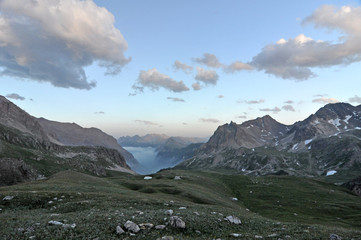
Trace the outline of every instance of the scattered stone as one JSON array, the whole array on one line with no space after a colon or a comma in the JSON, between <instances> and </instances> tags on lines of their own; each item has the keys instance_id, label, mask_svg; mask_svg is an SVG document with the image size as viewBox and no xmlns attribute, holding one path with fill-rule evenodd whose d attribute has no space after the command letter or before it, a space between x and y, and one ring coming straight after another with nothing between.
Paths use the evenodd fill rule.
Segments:
<instances>
[{"instance_id":1,"label":"scattered stone","mask_svg":"<svg viewBox=\"0 0 361 240\"><path fill-rule=\"evenodd\" d=\"M125 229L126 229L130 232L135 233L139 232L140 230L139 226L133 222L128 220L124 225Z\"/></svg>"},{"instance_id":2,"label":"scattered stone","mask_svg":"<svg viewBox=\"0 0 361 240\"><path fill-rule=\"evenodd\" d=\"M166 226L164 225L159 225L155 226L155 229L160 230L162 230L166 228Z\"/></svg>"},{"instance_id":3,"label":"scattered stone","mask_svg":"<svg viewBox=\"0 0 361 240\"><path fill-rule=\"evenodd\" d=\"M63 225L63 223L58 221L54 221L52 220L47 223L50 225Z\"/></svg>"},{"instance_id":4,"label":"scattered stone","mask_svg":"<svg viewBox=\"0 0 361 240\"><path fill-rule=\"evenodd\" d=\"M35 239L37 237L35 236L30 236L29 239Z\"/></svg>"},{"instance_id":5,"label":"scattered stone","mask_svg":"<svg viewBox=\"0 0 361 240\"><path fill-rule=\"evenodd\" d=\"M172 201L171 199L170 203L174 203L173 199Z\"/></svg>"},{"instance_id":6,"label":"scattered stone","mask_svg":"<svg viewBox=\"0 0 361 240\"><path fill-rule=\"evenodd\" d=\"M176 176L175 175L174 180L181 180L181 177L180 176Z\"/></svg>"},{"instance_id":7,"label":"scattered stone","mask_svg":"<svg viewBox=\"0 0 361 240\"><path fill-rule=\"evenodd\" d=\"M201 215L197 212L194 212L195 215L199 216Z\"/></svg>"},{"instance_id":8,"label":"scattered stone","mask_svg":"<svg viewBox=\"0 0 361 240\"><path fill-rule=\"evenodd\" d=\"M237 233L233 233L231 234L230 235L230 236L235 237L242 237L242 234Z\"/></svg>"},{"instance_id":9,"label":"scattered stone","mask_svg":"<svg viewBox=\"0 0 361 240\"><path fill-rule=\"evenodd\" d=\"M139 224L139 227L144 230L145 229L150 229L154 227L155 226L151 223L141 223L143 224Z\"/></svg>"},{"instance_id":10,"label":"scattered stone","mask_svg":"<svg viewBox=\"0 0 361 240\"><path fill-rule=\"evenodd\" d=\"M49 201L48 204L52 204L53 202L54 201Z\"/></svg>"},{"instance_id":11,"label":"scattered stone","mask_svg":"<svg viewBox=\"0 0 361 240\"><path fill-rule=\"evenodd\" d=\"M173 240L175 239L171 236L164 236L161 238L157 238L157 240Z\"/></svg>"},{"instance_id":12,"label":"scattered stone","mask_svg":"<svg viewBox=\"0 0 361 240\"><path fill-rule=\"evenodd\" d=\"M275 233L272 234L268 235L269 238L276 237L279 235Z\"/></svg>"},{"instance_id":13,"label":"scattered stone","mask_svg":"<svg viewBox=\"0 0 361 240\"><path fill-rule=\"evenodd\" d=\"M249 191L250 194L254 193L252 192L254 191Z\"/></svg>"},{"instance_id":14,"label":"scattered stone","mask_svg":"<svg viewBox=\"0 0 361 240\"><path fill-rule=\"evenodd\" d=\"M239 218L232 216L228 216L223 220L225 220L233 224L239 224L237 225L241 224L241 220Z\"/></svg>"},{"instance_id":15,"label":"scattered stone","mask_svg":"<svg viewBox=\"0 0 361 240\"><path fill-rule=\"evenodd\" d=\"M165 214L172 216L170 215L173 215L174 211L170 209L171 210L167 210L166 209Z\"/></svg>"},{"instance_id":16,"label":"scattered stone","mask_svg":"<svg viewBox=\"0 0 361 240\"><path fill-rule=\"evenodd\" d=\"M172 216L169 221L170 226L171 226L175 228L180 228L184 229L185 227L185 223L182 219L177 216Z\"/></svg>"},{"instance_id":17,"label":"scattered stone","mask_svg":"<svg viewBox=\"0 0 361 240\"><path fill-rule=\"evenodd\" d=\"M16 230L20 233L24 233L25 231L25 229L23 228L19 228Z\"/></svg>"},{"instance_id":18,"label":"scattered stone","mask_svg":"<svg viewBox=\"0 0 361 240\"><path fill-rule=\"evenodd\" d=\"M141 211L137 211L135 212L139 215L143 215L145 213Z\"/></svg>"},{"instance_id":19,"label":"scattered stone","mask_svg":"<svg viewBox=\"0 0 361 240\"><path fill-rule=\"evenodd\" d=\"M234 201L238 201L238 198L234 197L232 197L231 200Z\"/></svg>"},{"instance_id":20,"label":"scattered stone","mask_svg":"<svg viewBox=\"0 0 361 240\"><path fill-rule=\"evenodd\" d=\"M211 214L215 215L216 214L218 213L216 212L211 212Z\"/></svg>"},{"instance_id":21,"label":"scattered stone","mask_svg":"<svg viewBox=\"0 0 361 240\"><path fill-rule=\"evenodd\" d=\"M336 234L330 234L330 240L341 240L342 238Z\"/></svg>"},{"instance_id":22,"label":"scattered stone","mask_svg":"<svg viewBox=\"0 0 361 240\"><path fill-rule=\"evenodd\" d=\"M137 235L133 233L129 233L130 236L135 236Z\"/></svg>"},{"instance_id":23,"label":"scattered stone","mask_svg":"<svg viewBox=\"0 0 361 240\"><path fill-rule=\"evenodd\" d=\"M53 200L55 200L55 201L59 199L56 197L54 197Z\"/></svg>"},{"instance_id":24,"label":"scattered stone","mask_svg":"<svg viewBox=\"0 0 361 240\"><path fill-rule=\"evenodd\" d=\"M201 232L197 230L195 231L197 234L201 234Z\"/></svg>"},{"instance_id":25,"label":"scattered stone","mask_svg":"<svg viewBox=\"0 0 361 240\"><path fill-rule=\"evenodd\" d=\"M74 223L72 224L63 224L63 227L66 229L72 228L73 230L76 226L76 224Z\"/></svg>"},{"instance_id":26,"label":"scattered stone","mask_svg":"<svg viewBox=\"0 0 361 240\"><path fill-rule=\"evenodd\" d=\"M13 196L6 196L1 200L5 201L9 201L13 199L15 197Z\"/></svg>"},{"instance_id":27,"label":"scattered stone","mask_svg":"<svg viewBox=\"0 0 361 240\"><path fill-rule=\"evenodd\" d=\"M60 216L60 214L58 214L54 213L50 215L51 217L56 216Z\"/></svg>"},{"instance_id":28,"label":"scattered stone","mask_svg":"<svg viewBox=\"0 0 361 240\"><path fill-rule=\"evenodd\" d=\"M295 213L294 212L294 216L297 216L299 214Z\"/></svg>"},{"instance_id":29,"label":"scattered stone","mask_svg":"<svg viewBox=\"0 0 361 240\"><path fill-rule=\"evenodd\" d=\"M125 231L118 225L116 228L116 233L119 235L123 234Z\"/></svg>"},{"instance_id":30,"label":"scattered stone","mask_svg":"<svg viewBox=\"0 0 361 240\"><path fill-rule=\"evenodd\" d=\"M257 235L255 235L255 238L258 239L263 239L263 236Z\"/></svg>"},{"instance_id":31,"label":"scattered stone","mask_svg":"<svg viewBox=\"0 0 361 240\"><path fill-rule=\"evenodd\" d=\"M144 180L151 180L153 178L150 176L146 176L145 175Z\"/></svg>"},{"instance_id":32,"label":"scattered stone","mask_svg":"<svg viewBox=\"0 0 361 240\"><path fill-rule=\"evenodd\" d=\"M187 208L185 207L179 207L180 210L185 210Z\"/></svg>"}]
</instances>

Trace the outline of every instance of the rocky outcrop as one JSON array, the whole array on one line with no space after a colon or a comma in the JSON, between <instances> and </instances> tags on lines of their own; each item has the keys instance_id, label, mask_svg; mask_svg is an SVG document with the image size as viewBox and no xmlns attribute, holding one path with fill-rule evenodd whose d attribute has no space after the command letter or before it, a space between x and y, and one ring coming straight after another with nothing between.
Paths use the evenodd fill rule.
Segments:
<instances>
[{"instance_id":1,"label":"rocky outcrop","mask_svg":"<svg viewBox=\"0 0 361 240\"><path fill-rule=\"evenodd\" d=\"M336 104L328 104L306 119L289 126L280 123L268 116L245 122L239 125L233 122L220 126L208 142L201 146L194 156L178 165L177 168L196 169L230 169L244 174L259 175L284 173L294 175L315 176L326 175L327 171L350 170L361 169L361 105L356 107L346 103L338 103Z\"/></svg>"},{"instance_id":2,"label":"rocky outcrop","mask_svg":"<svg viewBox=\"0 0 361 240\"><path fill-rule=\"evenodd\" d=\"M38 121L50 140L55 143L68 146L100 146L108 148L117 150L125 159L129 166L136 171L142 168L138 161L134 157L133 155L120 146L115 138L105 133L99 129L95 128L84 128L80 126L75 123L64 123L53 121L48 120L43 118L39 118Z\"/></svg>"},{"instance_id":3,"label":"rocky outcrop","mask_svg":"<svg viewBox=\"0 0 361 240\"><path fill-rule=\"evenodd\" d=\"M357 177L359 178L354 179L349 182L343 185L349 189L355 194L361 197L361 177Z\"/></svg>"},{"instance_id":4,"label":"rocky outcrop","mask_svg":"<svg viewBox=\"0 0 361 240\"><path fill-rule=\"evenodd\" d=\"M0 158L0 186L9 185L10 185L30 180L34 180L38 178L38 175L36 170L21 160L9 158Z\"/></svg>"}]
</instances>

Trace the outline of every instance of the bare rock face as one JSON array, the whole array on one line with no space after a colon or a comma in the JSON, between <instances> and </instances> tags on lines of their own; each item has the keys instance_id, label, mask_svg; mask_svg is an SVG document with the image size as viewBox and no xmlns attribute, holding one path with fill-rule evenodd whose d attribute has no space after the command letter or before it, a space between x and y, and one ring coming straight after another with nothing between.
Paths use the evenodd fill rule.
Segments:
<instances>
[{"instance_id":1,"label":"bare rock face","mask_svg":"<svg viewBox=\"0 0 361 240\"><path fill-rule=\"evenodd\" d=\"M20 130L22 132L28 133L40 139L48 140L47 136L40 125L34 117L33 117L4 97L0 95L0 124Z\"/></svg>"},{"instance_id":2,"label":"bare rock face","mask_svg":"<svg viewBox=\"0 0 361 240\"><path fill-rule=\"evenodd\" d=\"M24 161L15 159L7 158L0 158L0 186L16 184L16 183L23 182L29 180L33 180L37 179L38 176L35 170L31 166L27 165Z\"/></svg>"},{"instance_id":3,"label":"bare rock face","mask_svg":"<svg viewBox=\"0 0 361 240\"><path fill-rule=\"evenodd\" d=\"M349 182L343 185L349 189L355 194L361 197L361 177L357 177L359 178L354 179Z\"/></svg>"},{"instance_id":4,"label":"bare rock face","mask_svg":"<svg viewBox=\"0 0 361 240\"><path fill-rule=\"evenodd\" d=\"M184 229L186 225L185 226L185 222L182 219L177 216L173 216L169 219L169 223L171 227L177 228Z\"/></svg>"},{"instance_id":5,"label":"bare rock face","mask_svg":"<svg viewBox=\"0 0 361 240\"><path fill-rule=\"evenodd\" d=\"M71 146L100 146L108 148L117 150L124 158L129 166L136 171L141 167L138 161L134 157L133 155L120 146L115 138L96 128L84 128L80 126L75 123L64 123L53 121L48 120L43 118L38 118L37 120L46 133L49 139L54 143L62 145Z\"/></svg>"}]
</instances>

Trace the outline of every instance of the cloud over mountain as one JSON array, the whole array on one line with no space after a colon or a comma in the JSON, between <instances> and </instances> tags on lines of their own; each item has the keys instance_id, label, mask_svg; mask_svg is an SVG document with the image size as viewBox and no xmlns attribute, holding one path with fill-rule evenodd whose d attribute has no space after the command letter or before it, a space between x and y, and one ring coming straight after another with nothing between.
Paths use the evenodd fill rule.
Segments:
<instances>
[{"instance_id":1,"label":"cloud over mountain","mask_svg":"<svg viewBox=\"0 0 361 240\"><path fill-rule=\"evenodd\" d=\"M351 102L360 104L361 102L361 97L357 96L359 95L354 95L356 96L349 98L350 103Z\"/></svg>"},{"instance_id":2,"label":"cloud over mountain","mask_svg":"<svg viewBox=\"0 0 361 240\"><path fill-rule=\"evenodd\" d=\"M10 99L19 100L23 101L23 100L27 99L25 97L18 95L20 94L14 93L10 93L12 94L7 94L6 97Z\"/></svg>"},{"instance_id":3,"label":"cloud over mountain","mask_svg":"<svg viewBox=\"0 0 361 240\"><path fill-rule=\"evenodd\" d=\"M273 107L275 108L270 109L272 108L266 108L258 109L261 111L268 112L272 112L276 114L277 113L281 111L281 109L277 107Z\"/></svg>"},{"instance_id":4,"label":"cloud over mountain","mask_svg":"<svg viewBox=\"0 0 361 240\"><path fill-rule=\"evenodd\" d=\"M250 64L258 70L286 79L302 80L306 80L317 75L311 69L316 68L329 67L339 65L345 65L361 61L361 28L361 7L352 7L346 6L339 8L330 5L326 5L319 8L303 21L304 24L312 24L317 28L323 28L340 31L343 35L340 43L335 43L327 41L315 40L302 34L287 40L281 39L275 44L270 44L264 47L260 53L254 57Z\"/></svg>"},{"instance_id":5,"label":"cloud over mountain","mask_svg":"<svg viewBox=\"0 0 361 240\"><path fill-rule=\"evenodd\" d=\"M189 89L184 83L183 81L177 81L173 79L167 75L161 73L155 68L145 71L141 70L137 81L133 86L134 90L142 92L145 88L149 88L154 91L155 90L159 90L159 88L163 88L173 92L179 92L188 91Z\"/></svg>"},{"instance_id":6,"label":"cloud over mountain","mask_svg":"<svg viewBox=\"0 0 361 240\"><path fill-rule=\"evenodd\" d=\"M127 49L127 43L120 31L114 27L114 17L107 9L97 6L93 1L65 0L60 1L52 0L22 1L3 0L0 3L0 64L2 68L1 75L24 78L40 82L48 82L56 87L86 89L91 89L97 83L88 81L84 68L96 62L107 69L106 74L117 74L124 65L132 59L124 57L124 53Z\"/></svg>"},{"instance_id":7,"label":"cloud over mountain","mask_svg":"<svg viewBox=\"0 0 361 240\"><path fill-rule=\"evenodd\" d=\"M325 104L332 103L337 103L340 101L334 98L330 98L320 97L322 98L317 98L312 100L312 102L317 103Z\"/></svg>"}]
</instances>

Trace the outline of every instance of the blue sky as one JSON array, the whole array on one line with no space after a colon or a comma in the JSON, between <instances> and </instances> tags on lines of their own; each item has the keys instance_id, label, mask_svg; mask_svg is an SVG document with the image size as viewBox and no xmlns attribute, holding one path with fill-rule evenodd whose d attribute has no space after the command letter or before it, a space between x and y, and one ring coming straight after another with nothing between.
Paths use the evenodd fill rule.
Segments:
<instances>
[{"instance_id":1,"label":"blue sky","mask_svg":"<svg viewBox=\"0 0 361 240\"><path fill-rule=\"evenodd\" d=\"M268 114L282 123L290 124L307 117L328 102L349 102L354 105L361 104L360 82L361 70L361 9L359 1L153 1L123 1L37 0L22 4L18 1L2 0L0 4L1 15L0 28L0 94L5 96L32 115L62 122L75 122L84 127L96 127L116 137L135 134L162 133L170 135L208 137L216 130L217 126L232 121L239 123Z\"/></svg>"}]
</instances>

